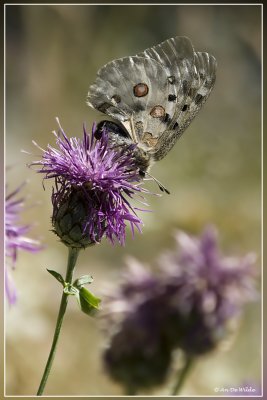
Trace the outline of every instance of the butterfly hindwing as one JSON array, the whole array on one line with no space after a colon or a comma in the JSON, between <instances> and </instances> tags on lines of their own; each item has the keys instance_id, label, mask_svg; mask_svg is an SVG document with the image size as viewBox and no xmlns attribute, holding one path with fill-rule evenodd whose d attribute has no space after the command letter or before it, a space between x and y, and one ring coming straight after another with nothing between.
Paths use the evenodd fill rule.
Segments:
<instances>
[{"instance_id":1,"label":"butterfly hindwing","mask_svg":"<svg viewBox=\"0 0 267 400\"><path fill-rule=\"evenodd\" d=\"M203 105L207 99L215 83L216 63L215 58L207 53L198 53L194 53L194 65L191 82L186 92L184 102L177 107L177 113L176 120L177 126L176 131L177 129L180 135L187 127L194 118Z\"/></svg>"},{"instance_id":2,"label":"butterfly hindwing","mask_svg":"<svg viewBox=\"0 0 267 400\"><path fill-rule=\"evenodd\" d=\"M191 69L189 69L189 79L182 79L182 87L178 87L178 94L182 89L183 93L180 94L180 99L177 103L176 109L171 122L164 132L160 136L157 146L153 149L153 156L155 160L159 160L167 154L195 117L206 101L215 83L217 66L215 58L207 53L194 52L194 62Z\"/></svg>"}]
</instances>

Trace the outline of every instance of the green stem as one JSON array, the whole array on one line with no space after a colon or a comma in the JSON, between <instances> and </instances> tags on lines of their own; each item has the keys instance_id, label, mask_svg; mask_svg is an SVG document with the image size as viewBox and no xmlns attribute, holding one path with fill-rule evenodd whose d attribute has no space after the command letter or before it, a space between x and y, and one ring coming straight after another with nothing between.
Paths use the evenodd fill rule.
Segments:
<instances>
[{"instance_id":1,"label":"green stem","mask_svg":"<svg viewBox=\"0 0 267 400\"><path fill-rule=\"evenodd\" d=\"M180 373L178 377L178 379L175 385L171 394L174 396L178 394L188 374L188 373L192 366L193 362L193 358L191 357L187 357L183 368Z\"/></svg>"},{"instance_id":2,"label":"green stem","mask_svg":"<svg viewBox=\"0 0 267 400\"><path fill-rule=\"evenodd\" d=\"M38 396L42 395L50 372L55 355L58 340L63 320L64 315L66 310L68 299L68 295L63 292L62 295L59 311L55 329L55 331L51 348L47 362L37 394ZM73 272L77 259L79 253L79 249L75 248L69 248L68 258L68 262L65 281L67 283L72 283Z\"/></svg>"},{"instance_id":3,"label":"green stem","mask_svg":"<svg viewBox=\"0 0 267 400\"><path fill-rule=\"evenodd\" d=\"M128 396L135 396L137 393L135 387L131 385L129 385L125 387L125 395Z\"/></svg>"}]
</instances>

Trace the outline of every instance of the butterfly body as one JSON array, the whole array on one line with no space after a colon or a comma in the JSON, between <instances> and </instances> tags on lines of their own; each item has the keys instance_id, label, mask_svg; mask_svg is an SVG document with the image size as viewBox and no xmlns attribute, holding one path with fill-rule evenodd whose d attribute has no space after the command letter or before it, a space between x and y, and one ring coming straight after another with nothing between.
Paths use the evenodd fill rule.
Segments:
<instances>
[{"instance_id":1,"label":"butterfly body","mask_svg":"<svg viewBox=\"0 0 267 400\"><path fill-rule=\"evenodd\" d=\"M96 129L95 136L97 139L102 134L102 130L106 130L109 134L109 142L113 148L119 148L119 149L124 147L128 149L132 144L133 146L133 141L125 129L116 123L112 121L107 120L103 120L98 124ZM151 154L143 148L142 144L135 144L131 149L133 156L135 160L135 164L138 166L140 174L144 176L146 172L153 162Z\"/></svg>"},{"instance_id":2,"label":"butterfly body","mask_svg":"<svg viewBox=\"0 0 267 400\"><path fill-rule=\"evenodd\" d=\"M216 59L207 53L195 52L189 39L185 37L176 37L167 40L136 55L111 61L99 70L95 82L90 86L87 99L87 104L112 118L114 121L101 121L98 127L99 133L104 125L108 128L111 142L115 146L122 146L134 143L136 147L133 153L141 173L145 174L153 163L165 157L202 107L214 86L216 73Z\"/></svg>"}]
</instances>

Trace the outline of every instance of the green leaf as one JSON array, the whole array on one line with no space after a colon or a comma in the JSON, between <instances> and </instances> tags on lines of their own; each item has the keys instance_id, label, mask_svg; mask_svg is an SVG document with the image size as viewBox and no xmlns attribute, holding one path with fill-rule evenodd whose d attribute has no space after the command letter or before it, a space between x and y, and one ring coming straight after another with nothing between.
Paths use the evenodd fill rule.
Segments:
<instances>
[{"instance_id":1,"label":"green leaf","mask_svg":"<svg viewBox=\"0 0 267 400\"><path fill-rule=\"evenodd\" d=\"M84 275L74 281L73 286L79 288L77 289L81 289L85 284L89 284L93 282L93 277L90 275Z\"/></svg>"},{"instance_id":2,"label":"green leaf","mask_svg":"<svg viewBox=\"0 0 267 400\"><path fill-rule=\"evenodd\" d=\"M98 312L101 299L93 295L90 291L83 287L82 287L79 292L79 300L80 306L83 312L91 316L93 316Z\"/></svg>"},{"instance_id":3,"label":"green leaf","mask_svg":"<svg viewBox=\"0 0 267 400\"><path fill-rule=\"evenodd\" d=\"M51 270L47 269L48 272L53 276L64 286L65 281L64 280L62 276L58 272Z\"/></svg>"}]
</instances>

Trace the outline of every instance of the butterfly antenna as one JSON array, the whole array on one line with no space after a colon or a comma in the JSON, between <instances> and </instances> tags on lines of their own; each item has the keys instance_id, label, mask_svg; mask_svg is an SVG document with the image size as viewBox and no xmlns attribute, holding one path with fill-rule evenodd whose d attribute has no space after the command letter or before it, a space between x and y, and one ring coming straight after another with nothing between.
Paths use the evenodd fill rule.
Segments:
<instances>
[{"instance_id":1,"label":"butterfly antenna","mask_svg":"<svg viewBox=\"0 0 267 400\"><path fill-rule=\"evenodd\" d=\"M153 176L151 175L147 172L145 174L149 177L153 179L157 184L160 190L168 194L170 194L170 191L166 188L165 187L160 181Z\"/></svg>"}]
</instances>

